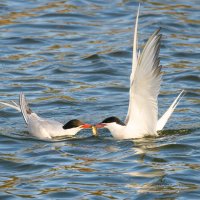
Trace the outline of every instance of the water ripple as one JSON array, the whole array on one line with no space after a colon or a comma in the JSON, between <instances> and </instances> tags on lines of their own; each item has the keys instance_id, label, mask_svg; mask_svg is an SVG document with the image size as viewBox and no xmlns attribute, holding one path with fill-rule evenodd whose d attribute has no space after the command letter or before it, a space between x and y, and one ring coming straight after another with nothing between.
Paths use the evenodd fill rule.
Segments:
<instances>
[{"instance_id":1,"label":"water ripple","mask_svg":"<svg viewBox=\"0 0 200 200\"><path fill-rule=\"evenodd\" d=\"M146 40L157 28L162 27L161 63L163 67L163 81L159 98L159 115L165 112L180 90L185 89L187 93L180 102L168 124L165 131L160 132L157 138L148 137L143 139L118 141L112 138L108 130L99 130L99 137L93 137L90 130L86 130L71 138L67 137L56 138L50 141L42 141L29 136L20 113L5 107L0 107L0 120L1 124L0 135L0 199L58 199L62 198L81 199L199 199L200 195L199 169L200 153L199 146L200 136L199 97L200 93L199 84L199 15L198 2L194 0L182 2L169 0L165 2L156 1L145 1L141 6L141 12L139 22L139 49L143 47ZM18 101L19 92L24 91L32 109L42 117L53 118L63 123L72 118L79 118L87 122L96 123L111 115L119 116L122 121L125 117L128 104L129 78L131 69L133 28L138 2L128 1L90 1L86 0L76 1L49 0L39 1L15 1L7 0L0 3L0 57L1 101Z\"/></svg>"}]
</instances>

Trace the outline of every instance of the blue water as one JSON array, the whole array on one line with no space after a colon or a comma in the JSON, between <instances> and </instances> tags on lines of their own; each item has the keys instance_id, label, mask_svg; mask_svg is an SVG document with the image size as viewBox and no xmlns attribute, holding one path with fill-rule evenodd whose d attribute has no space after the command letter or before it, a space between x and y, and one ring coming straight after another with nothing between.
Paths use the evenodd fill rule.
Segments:
<instances>
[{"instance_id":1,"label":"blue water","mask_svg":"<svg viewBox=\"0 0 200 200\"><path fill-rule=\"evenodd\" d=\"M120 141L113 139L107 130L99 130L99 137L93 137L90 130L83 131L73 138L66 138L52 142L42 141L29 137L22 116L14 110L0 106L0 199L36 199L40 200L53 199L159 199L171 200L200 199L200 91L199 87L200 77L200 46L199 41L200 23L199 0L167 0L162 3L158 0L141 2L141 12L139 20L139 48L143 47L144 43L155 30L160 27L163 35L161 50L161 62L163 66L163 80L159 100L159 110L160 116L166 110L180 91L184 88L187 93L182 100L165 128L158 138L145 138L137 140L128 140ZM65 1L59 0L41 0L24 1L2 0L0 4L0 101L18 100L19 92L24 91L32 109L41 116L47 118L53 118L64 123L73 118L78 118L91 123L96 123L113 114L123 120L126 115L128 104L129 78L131 67L133 31L138 2L129 0L100 1L96 0Z\"/></svg>"}]
</instances>

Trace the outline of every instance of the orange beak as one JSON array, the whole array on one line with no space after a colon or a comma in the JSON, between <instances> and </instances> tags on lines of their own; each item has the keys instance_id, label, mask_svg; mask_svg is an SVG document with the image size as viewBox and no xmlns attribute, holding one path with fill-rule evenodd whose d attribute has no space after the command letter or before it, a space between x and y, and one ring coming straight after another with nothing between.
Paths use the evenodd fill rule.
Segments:
<instances>
[{"instance_id":1,"label":"orange beak","mask_svg":"<svg viewBox=\"0 0 200 200\"><path fill-rule=\"evenodd\" d=\"M107 125L103 123L99 123L95 125L97 129L98 128L102 128L106 126Z\"/></svg>"},{"instance_id":2,"label":"orange beak","mask_svg":"<svg viewBox=\"0 0 200 200\"><path fill-rule=\"evenodd\" d=\"M91 128L93 126L90 124L84 124L80 126L81 128L86 129Z\"/></svg>"}]
</instances>

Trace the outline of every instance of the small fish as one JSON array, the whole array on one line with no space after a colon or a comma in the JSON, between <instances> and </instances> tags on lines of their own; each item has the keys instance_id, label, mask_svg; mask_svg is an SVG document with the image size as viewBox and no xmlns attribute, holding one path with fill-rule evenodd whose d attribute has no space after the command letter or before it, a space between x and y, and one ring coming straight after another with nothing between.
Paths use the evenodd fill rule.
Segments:
<instances>
[{"instance_id":1,"label":"small fish","mask_svg":"<svg viewBox=\"0 0 200 200\"><path fill-rule=\"evenodd\" d=\"M92 132L94 136L98 136L98 134L96 126L92 126Z\"/></svg>"}]
</instances>

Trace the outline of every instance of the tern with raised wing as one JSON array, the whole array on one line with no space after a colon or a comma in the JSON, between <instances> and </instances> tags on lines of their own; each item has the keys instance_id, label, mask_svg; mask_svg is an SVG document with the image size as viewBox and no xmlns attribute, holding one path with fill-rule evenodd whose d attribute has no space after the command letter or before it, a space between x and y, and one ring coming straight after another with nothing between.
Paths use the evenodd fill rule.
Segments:
<instances>
[{"instance_id":1,"label":"tern with raised wing","mask_svg":"<svg viewBox=\"0 0 200 200\"><path fill-rule=\"evenodd\" d=\"M37 138L42 139L51 139L58 136L72 136L79 132L80 130L89 128L93 127L89 124L83 123L83 122L77 119L70 120L70 121L65 124L65 125L57 121L56 121L49 119L45 119L40 117L30 109L23 93L20 93L19 98L19 106L16 102L12 101L11 103L1 102L0 103L4 105L15 109L22 113L24 120L27 125L29 134Z\"/></svg>"},{"instance_id":2,"label":"tern with raised wing","mask_svg":"<svg viewBox=\"0 0 200 200\"><path fill-rule=\"evenodd\" d=\"M95 125L98 128L108 128L114 138L119 139L141 138L147 136L159 136L157 131L162 130L179 102L184 93L184 91L181 92L161 118L158 121L158 97L160 89L162 75L161 72L162 67L160 64L159 51L160 53L160 42L162 35L159 33L160 29L156 30L147 41L141 54L139 52L137 49L138 44L137 31L138 27L139 7L138 9L134 32L133 47L132 70L130 77L129 103L128 112L124 123L119 118L115 117L109 117L104 120L100 123Z\"/></svg>"}]
</instances>

